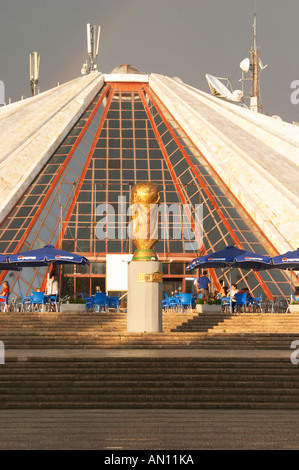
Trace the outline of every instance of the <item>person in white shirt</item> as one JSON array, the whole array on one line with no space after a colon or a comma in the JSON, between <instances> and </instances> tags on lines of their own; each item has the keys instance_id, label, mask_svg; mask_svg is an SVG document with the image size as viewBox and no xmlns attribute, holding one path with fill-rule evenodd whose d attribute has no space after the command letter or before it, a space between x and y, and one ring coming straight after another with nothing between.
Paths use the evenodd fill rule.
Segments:
<instances>
[{"instance_id":1,"label":"person in white shirt","mask_svg":"<svg viewBox=\"0 0 299 470\"><path fill-rule=\"evenodd\" d=\"M46 295L58 295L59 291L58 281L57 280L53 273L51 273L49 278L47 282L46 293Z\"/></svg>"},{"instance_id":2,"label":"person in white shirt","mask_svg":"<svg viewBox=\"0 0 299 470\"><path fill-rule=\"evenodd\" d=\"M234 312L235 309L236 300L235 298L235 294L239 293L239 290L236 284L234 284L231 286L231 290L230 290L228 295L231 296L232 308Z\"/></svg>"}]
</instances>

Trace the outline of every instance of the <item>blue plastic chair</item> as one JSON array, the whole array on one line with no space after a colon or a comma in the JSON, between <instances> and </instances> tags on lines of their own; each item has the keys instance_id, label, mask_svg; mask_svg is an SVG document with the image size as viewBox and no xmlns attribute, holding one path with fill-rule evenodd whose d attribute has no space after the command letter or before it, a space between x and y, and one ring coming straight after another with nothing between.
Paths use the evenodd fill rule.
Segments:
<instances>
[{"instance_id":1,"label":"blue plastic chair","mask_svg":"<svg viewBox=\"0 0 299 470\"><path fill-rule=\"evenodd\" d=\"M46 296L45 300L46 304L52 306L50 305L54 305L55 306L55 310L57 313L58 309L57 307L58 299L58 295L50 295Z\"/></svg>"},{"instance_id":2,"label":"blue plastic chair","mask_svg":"<svg viewBox=\"0 0 299 470\"><path fill-rule=\"evenodd\" d=\"M192 308L195 308L197 297L196 295L192 295Z\"/></svg>"},{"instance_id":3,"label":"blue plastic chair","mask_svg":"<svg viewBox=\"0 0 299 470\"><path fill-rule=\"evenodd\" d=\"M119 301L119 297L115 296L108 296L108 308L112 308L116 310L117 311L119 311L120 302Z\"/></svg>"},{"instance_id":4,"label":"blue plastic chair","mask_svg":"<svg viewBox=\"0 0 299 470\"><path fill-rule=\"evenodd\" d=\"M222 297L218 292L218 296L221 302L222 310L224 311L230 308L230 297Z\"/></svg>"},{"instance_id":5,"label":"blue plastic chair","mask_svg":"<svg viewBox=\"0 0 299 470\"><path fill-rule=\"evenodd\" d=\"M44 292L35 292L35 290L32 294L32 299L31 306L33 310L36 306L44 308L45 304L45 296Z\"/></svg>"},{"instance_id":6,"label":"blue plastic chair","mask_svg":"<svg viewBox=\"0 0 299 470\"><path fill-rule=\"evenodd\" d=\"M1 305L4 305L4 310L3 310L4 312L8 311L8 302L10 294L9 292L5 295L7 296L0 296L1 302L0 306Z\"/></svg>"},{"instance_id":7,"label":"blue plastic chair","mask_svg":"<svg viewBox=\"0 0 299 470\"><path fill-rule=\"evenodd\" d=\"M180 300L180 304L184 310L185 307L189 307L187 308L192 309L192 293L182 293L181 292L179 302Z\"/></svg>"},{"instance_id":8,"label":"blue plastic chair","mask_svg":"<svg viewBox=\"0 0 299 470\"><path fill-rule=\"evenodd\" d=\"M108 297L106 293L102 292L96 292L94 298L94 306L96 309L96 311L100 311L99 310L104 308L104 311L107 311L108 307L109 309Z\"/></svg>"},{"instance_id":9,"label":"blue plastic chair","mask_svg":"<svg viewBox=\"0 0 299 470\"><path fill-rule=\"evenodd\" d=\"M170 307L169 297L168 294L164 293L165 297L166 298L162 299L162 308L165 309Z\"/></svg>"},{"instance_id":10,"label":"blue plastic chair","mask_svg":"<svg viewBox=\"0 0 299 470\"><path fill-rule=\"evenodd\" d=\"M87 311L91 309L94 309L94 298L92 297L83 296L85 295L81 292L81 296L85 303L85 310Z\"/></svg>"},{"instance_id":11,"label":"blue plastic chair","mask_svg":"<svg viewBox=\"0 0 299 470\"><path fill-rule=\"evenodd\" d=\"M164 309L168 308L169 304L168 300L165 298L166 299L162 299L162 309Z\"/></svg>"},{"instance_id":12,"label":"blue plastic chair","mask_svg":"<svg viewBox=\"0 0 299 470\"><path fill-rule=\"evenodd\" d=\"M261 297L256 298L252 298L249 300L249 304L254 306L258 306L261 312L261 305L262 299L262 295L259 296Z\"/></svg>"},{"instance_id":13,"label":"blue plastic chair","mask_svg":"<svg viewBox=\"0 0 299 470\"><path fill-rule=\"evenodd\" d=\"M247 294L245 293L238 293L236 294L235 295L235 301L236 299L235 308L241 307L242 309L243 307L243 311L244 311L247 305Z\"/></svg>"},{"instance_id":14,"label":"blue plastic chair","mask_svg":"<svg viewBox=\"0 0 299 470\"><path fill-rule=\"evenodd\" d=\"M23 296L22 291L21 294L21 300L22 298L21 311L23 312L28 309L31 310L32 302L32 296Z\"/></svg>"},{"instance_id":15,"label":"blue plastic chair","mask_svg":"<svg viewBox=\"0 0 299 470\"><path fill-rule=\"evenodd\" d=\"M165 298L163 299L162 300L162 309L165 309L163 310L170 308L170 302L169 297L165 292L164 296L165 294Z\"/></svg>"},{"instance_id":16,"label":"blue plastic chair","mask_svg":"<svg viewBox=\"0 0 299 470\"><path fill-rule=\"evenodd\" d=\"M178 310L180 306L180 301L178 297L172 296L170 297L169 298L169 306L173 311L173 309Z\"/></svg>"},{"instance_id":17,"label":"blue plastic chair","mask_svg":"<svg viewBox=\"0 0 299 470\"><path fill-rule=\"evenodd\" d=\"M292 293L292 298L294 302L298 302L299 304L299 298L298 297L296 298L297 297L293 294Z\"/></svg>"},{"instance_id":18,"label":"blue plastic chair","mask_svg":"<svg viewBox=\"0 0 299 470\"><path fill-rule=\"evenodd\" d=\"M170 297L165 292L165 299L163 299L162 304L162 308L167 308L172 310L174 309L178 309L180 305L180 301L179 298L174 296Z\"/></svg>"}]
</instances>

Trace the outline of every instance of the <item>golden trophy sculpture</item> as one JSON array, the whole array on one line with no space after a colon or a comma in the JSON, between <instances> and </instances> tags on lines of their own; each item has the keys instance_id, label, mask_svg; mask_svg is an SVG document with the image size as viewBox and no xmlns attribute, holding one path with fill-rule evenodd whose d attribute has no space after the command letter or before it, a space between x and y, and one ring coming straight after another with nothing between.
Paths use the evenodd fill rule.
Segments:
<instances>
[{"instance_id":1,"label":"golden trophy sculpture","mask_svg":"<svg viewBox=\"0 0 299 470\"><path fill-rule=\"evenodd\" d=\"M153 247L158 240L158 207L160 203L160 192L156 184L149 182L141 182L134 186L131 192L132 233L132 239L137 249L134 254L132 260L137 261L158 260L157 255Z\"/></svg>"},{"instance_id":2,"label":"golden trophy sculpture","mask_svg":"<svg viewBox=\"0 0 299 470\"><path fill-rule=\"evenodd\" d=\"M129 237L137 247L130 263L128 263L127 314L127 331L132 332L162 332L162 263L158 261L157 255L153 247L158 240L158 219L160 199L160 193L156 184L149 182L143 182L135 185L131 192L131 201L130 208L132 220L130 221L129 232Z\"/></svg>"}]
</instances>

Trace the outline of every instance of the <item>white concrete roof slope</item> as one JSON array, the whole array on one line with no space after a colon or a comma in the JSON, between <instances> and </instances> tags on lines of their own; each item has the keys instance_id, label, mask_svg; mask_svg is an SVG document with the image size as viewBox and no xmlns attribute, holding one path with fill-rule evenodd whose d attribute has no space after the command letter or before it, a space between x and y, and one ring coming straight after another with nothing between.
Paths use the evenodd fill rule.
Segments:
<instances>
[{"instance_id":1,"label":"white concrete roof slope","mask_svg":"<svg viewBox=\"0 0 299 470\"><path fill-rule=\"evenodd\" d=\"M103 75L99 73L95 73L80 77L35 96L1 108L0 113L0 190L1 194L0 207L0 222L4 219L18 199L32 182L49 158L60 144L104 83Z\"/></svg>"},{"instance_id":2,"label":"white concrete roof slope","mask_svg":"<svg viewBox=\"0 0 299 470\"><path fill-rule=\"evenodd\" d=\"M207 94L178 81L161 75L151 74L149 81L149 85L165 105L173 116L183 128L217 173L280 253L299 248L299 127L265 115L257 113Z\"/></svg>"}]
</instances>

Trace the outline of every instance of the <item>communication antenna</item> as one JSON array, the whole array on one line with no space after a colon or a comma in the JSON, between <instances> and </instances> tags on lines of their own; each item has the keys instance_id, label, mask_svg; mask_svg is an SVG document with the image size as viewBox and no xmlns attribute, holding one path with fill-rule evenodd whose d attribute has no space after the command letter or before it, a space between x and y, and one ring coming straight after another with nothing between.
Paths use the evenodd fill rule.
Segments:
<instances>
[{"instance_id":1,"label":"communication antenna","mask_svg":"<svg viewBox=\"0 0 299 470\"><path fill-rule=\"evenodd\" d=\"M261 70L265 69L268 65L268 64L264 66L261 59L259 57L259 66Z\"/></svg>"},{"instance_id":2,"label":"communication antenna","mask_svg":"<svg viewBox=\"0 0 299 470\"><path fill-rule=\"evenodd\" d=\"M40 56L41 55L36 52L32 52L29 56L30 68L30 84L32 96L34 96L39 93L38 92L39 71L40 65Z\"/></svg>"},{"instance_id":3,"label":"communication antenna","mask_svg":"<svg viewBox=\"0 0 299 470\"><path fill-rule=\"evenodd\" d=\"M84 75L93 72L97 71L97 67L96 60L99 52L100 36L100 30L101 30L100 26L92 26L89 22L87 25L87 45L88 59L83 65L81 69L81 74Z\"/></svg>"},{"instance_id":4,"label":"communication antenna","mask_svg":"<svg viewBox=\"0 0 299 470\"><path fill-rule=\"evenodd\" d=\"M259 65L256 32L256 13L254 13L254 22L253 26L254 30L254 44L252 49L250 50L252 59L251 88L250 109L256 112L262 112L260 89Z\"/></svg>"},{"instance_id":5,"label":"communication antenna","mask_svg":"<svg viewBox=\"0 0 299 470\"><path fill-rule=\"evenodd\" d=\"M242 90L231 91L219 80L225 80L206 73L206 78L212 94L215 96L234 102L242 102L241 106L247 107L244 103L245 99L244 82L246 80L250 80L251 82L250 102L249 109L250 109L256 112L262 112L261 96L260 89L260 70L264 70L268 65L264 66L260 58L258 53L256 33L256 13L254 13L254 22L253 26L254 30L254 42L253 47L249 51L251 55L251 60L248 58L243 59L240 63L240 67L242 71L242 79L238 81L242 82ZM245 78L245 74L251 71L251 78ZM249 99L249 96L245 97Z\"/></svg>"},{"instance_id":6,"label":"communication antenna","mask_svg":"<svg viewBox=\"0 0 299 470\"><path fill-rule=\"evenodd\" d=\"M245 93L244 85L244 81L249 79L245 79L245 75L249 70L251 66L250 59L248 58L244 58L240 63L240 67L242 71L242 77L240 81L242 82L242 87L243 97Z\"/></svg>"},{"instance_id":7,"label":"communication antenna","mask_svg":"<svg viewBox=\"0 0 299 470\"><path fill-rule=\"evenodd\" d=\"M206 77L211 93L215 96L226 99L226 100L234 102L241 102L243 98L243 92L240 90L236 90L231 92L220 80L224 80L224 78L218 78L213 76L209 74L206 74Z\"/></svg>"},{"instance_id":8,"label":"communication antenna","mask_svg":"<svg viewBox=\"0 0 299 470\"><path fill-rule=\"evenodd\" d=\"M253 26L254 30L254 42L253 46L249 51L251 55L251 60L248 58L246 58L240 62L240 67L242 71L242 79L240 80L242 83L242 90L244 95L244 80L250 80L251 82L250 103L249 108L255 112L263 112L262 108L260 86L260 71L266 69L267 65L264 66L261 59L260 59L257 45L256 24L256 13L254 13L254 22ZM245 78L244 75L249 71L251 71L251 78Z\"/></svg>"}]
</instances>

